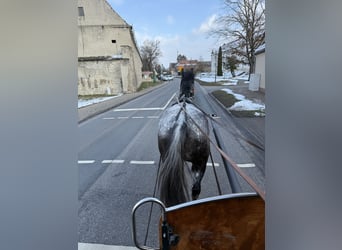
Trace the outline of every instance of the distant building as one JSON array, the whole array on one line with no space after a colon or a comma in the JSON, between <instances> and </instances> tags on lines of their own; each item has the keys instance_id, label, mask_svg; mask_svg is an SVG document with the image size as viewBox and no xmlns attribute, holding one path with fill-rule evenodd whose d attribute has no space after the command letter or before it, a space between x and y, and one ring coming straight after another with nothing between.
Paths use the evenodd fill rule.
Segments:
<instances>
[{"instance_id":1,"label":"distant building","mask_svg":"<svg viewBox=\"0 0 342 250\"><path fill-rule=\"evenodd\" d=\"M142 61L134 36L132 26L128 25L111 7L106 0L78 0L78 91L79 95L109 94L113 94L135 92L142 82Z\"/></svg>"},{"instance_id":2,"label":"distant building","mask_svg":"<svg viewBox=\"0 0 342 250\"><path fill-rule=\"evenodd\" d=\"M213 50L211 54L211 71L212 73L216 73L217 69L218 56L218 52Z\"/></svg>"},{"instance_id":3,"label":"distant building","mask_svg":"<svg viewBox=\"0 0 342 250\"><path fill-rule=\"evenodd\" d=\"M210 62L201 61L195 60L180 60L179 62L175 63L170 63L169 68L169 70L174 74L178 74L179 76L183 68L185 70L192 68L196 74L196 72L208 72L210 69Z\"/></svg>"}]
</instances>

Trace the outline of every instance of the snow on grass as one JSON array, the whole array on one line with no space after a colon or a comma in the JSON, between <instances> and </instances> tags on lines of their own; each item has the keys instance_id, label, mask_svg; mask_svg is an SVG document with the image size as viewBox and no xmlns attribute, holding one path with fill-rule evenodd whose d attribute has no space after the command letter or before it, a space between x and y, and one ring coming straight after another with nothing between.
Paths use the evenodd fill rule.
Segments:
<instances>
[{"instance_id":1,"label":"snow on grass","mask_svg":"<svg viewBox=\"0 0 342 250\"><path fill-rule=\"evenodd\" d=\"M241 111L248 110L253 111L253 110L257 111L255 113L256 116L262 116L265 111L265 104L261 103L256 103L250 100L246 99L244 95L234 93L232 90L224 88L220 90L224 91L229 94L234 95L234 97L238 100L240 101L236 102L235 103L235 104L228 109L230 110Z\"/></svg>"},{"instance_id":2,"label":"snow on grass","mask_svg":"<svg viewBox=\"0 0 342 250\"><path fill-rule=\"evenodd\" d=\"M196 76L196 78L204 82L211 83L218 82L222 82L222 85L226 85L224 86L231 85L237 85L239 80L243 81L248 80L248 75L241 71L237 71L236 74L240 76L233 77L230 72L224 72L223 76L216 76L216 78L214 73L202 73Z\"/></svg>"},{"instance_id":3,"label":"snow on grass","mask_svg":"<svg viewBox=\"0 0 342 250\"><path fill-rule=\"evenodd\" d=\"M120 94L116 96L102 97L95 98L89 99L81 99L83 98L78 99L78 108L84 107L90 105L105 101L109 100L122 95L123 94Z\"/></svg>"}]
</instances>

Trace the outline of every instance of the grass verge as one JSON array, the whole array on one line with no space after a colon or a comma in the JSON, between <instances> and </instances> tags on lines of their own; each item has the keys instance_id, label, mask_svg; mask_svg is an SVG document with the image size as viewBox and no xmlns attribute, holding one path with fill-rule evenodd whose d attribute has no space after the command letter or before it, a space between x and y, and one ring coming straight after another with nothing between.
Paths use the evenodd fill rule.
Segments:
<instances>
[{"instance_id":1,"label":"grass verge","mask_svg":"<svg viewBox=\"0 0 342 250\"><path fill-rule=\"evenodd\" d=\"M98 94L96 95L78 95L78 99L86 100L90 100L96 98L104 97L117 96L115 95L107 95L101 94L103 95Z\"/></svg>"},{"instance_id":2,"label":"grass verge","mask_svg":"<svg viewBox=\"0 0 342 250\"><path fill-rule=\"evenodd\" d=\"M222 86L222 83L224 82L215 82L217 83L213 82L205 82L198 79L195 80L202 86Z\"/></svg>"},{"instance_id":3,"label":"grass verge","mask_svg":"<svg viewBox=\"0 0 342 250\"><path fill-rule=\"evenodd\" d=\"M229 108L234 105L235 102L239 101L239 100L235 98L235 96L226 92L221 90L216 90L218 91L213 91L212 94L217 100L227 108ZM261 117L265 115L266 114L262 111L258 110L229 110L234 116L239 117L247 117L245 118L252 117Z\"/></svg>"},{"instance_id":4,"label":"grass verge","mask_svg":"<svg viewBox=\"0 0 342 250\"><path fill-rule=\"evenodd\" d=\"M145 89L155 86L159 85L161 83L158 81L154 82L142 82L142 83L138 89L137 90L138 92Z\"/></svg>"},{"instance_id":5,"label":"grass verge","mask_svg":"<svg viewBox=\"0 0 342 250\"><path fill-rule=\"evenodd\" d=\"M218 91L213 91L212 94L213 96L227 108L228 108L235 104L234 103L238 101L235 97L235 96L226 92L221 90L216 90Z\"/></svg>"}]
</instances>

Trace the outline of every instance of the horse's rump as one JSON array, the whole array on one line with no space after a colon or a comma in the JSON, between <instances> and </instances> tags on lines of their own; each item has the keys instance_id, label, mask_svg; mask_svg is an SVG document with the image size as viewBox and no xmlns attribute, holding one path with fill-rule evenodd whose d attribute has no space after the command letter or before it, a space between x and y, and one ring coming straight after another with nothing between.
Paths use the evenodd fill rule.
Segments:
<instances>
[{"instance_id":1,"label":"horse's rump","mask_svg":"<svg viewBox=\"0 0 342 250\"><path fill-rule=\"evenodd\" d=\"M190 103L185 105L186 112L182 109L180 105L174 105L165 110L160 120L158 138L158 145L161 156L161 164L159 176L159 183L161 199L168 206L188 201L188 197L187 184L184 172L184 161L192 162L192 170L195 174L195 181L193 185L193 198L198 196L200 191L200 182L203 176L206 167L206 163L209 155L210 147L209 140L202 132L209 133L208 121L203 113Z\"/></svg>"}]
</instances>

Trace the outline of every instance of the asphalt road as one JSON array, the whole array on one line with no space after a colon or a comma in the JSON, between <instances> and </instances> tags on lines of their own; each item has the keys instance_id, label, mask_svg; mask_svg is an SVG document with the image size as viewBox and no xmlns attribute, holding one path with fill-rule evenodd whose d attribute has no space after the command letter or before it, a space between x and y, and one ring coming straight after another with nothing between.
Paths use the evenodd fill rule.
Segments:
<instances>
[{"instance_id":1,"label":"asphalt road","mask_svg":"<svg viewBox=\"0 0 342 250\"><path fill-rule=\"evenodd\" d=\"M176 79L149 93L99 115L79 124L79 154L78 158L79 178L79 242L113 245L133 246L131 231L131 212L134 205L143 198L153 196L159 159L159 154L157 144L157 129L160 115L170 102L174 102L171 97L178 95L179 79ZM263 188L265 180L263 161L263 155L244 141L240 135L241 131L236 124L223 108L208 94L204 88L196 84L194 102L209 114L215 114L215 118L212 122L222 138L222 146L230 157L238 164L246 164L244 170L250 176ZM212 153L222 193L232 193L222 159L216 150L212 148ZM200 198L219 195L212 165L208 167L202 182L202 191ZM145 204L137 215L139 241L144 242L150 206ZM154 205L151 224L146 245L157 247L158 235L157 227L159 211ZM239 175L237 178L242 191L247 192L253 191ZM213 133L209 136L215 141Z\"/></svg>"}]
</instances>

